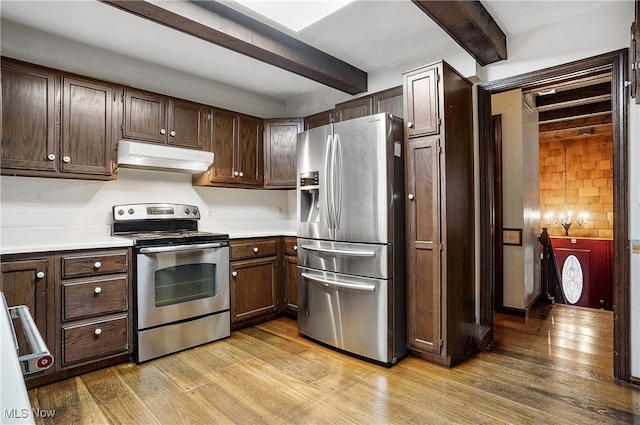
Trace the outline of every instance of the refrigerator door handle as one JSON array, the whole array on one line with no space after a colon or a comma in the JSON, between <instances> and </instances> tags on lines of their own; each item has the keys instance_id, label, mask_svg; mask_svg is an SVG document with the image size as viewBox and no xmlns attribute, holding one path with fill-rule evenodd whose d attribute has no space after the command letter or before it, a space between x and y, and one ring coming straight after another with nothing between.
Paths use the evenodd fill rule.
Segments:
<instances>
[{"instance_id":1,"label":"refrigerator door handle","mask_svg":"<svg viewBox=\"0 0 640 425\"><path fill-rule=\"evenodd\" d=\"M340 229L340 223L342 204L342 184L343 177L342 160L342 156L340 138L339 134L335 134L334 139L333 158L332 162L334 169L333 171L334 175L334 182L333 180L334 190L333 198L334 204L334 229Z\"/></svg>"},{"instance_id":2,"label":"refrigerator door handle","mask_svg":"<svg viewBox=\"0 0 640 425\"><path fill-rule=\"evenodd\" d=\"M350 289L359 290L370 292L374 292L376 288L375 285L369 285L344 281L334 281L311 275L303 272L301 276L309 280L321 283L326 286Z\"/></svg>"},{"instance_id":3,"label":"refrigerator door handle","mask_svg":"<svg viewBox=\"0 0 640 425\"><path fill-rule=\"evenodd\" d=\"M324 161L325 167L325 179L324 188L325 208L329 229L333 229L333 206L332 173L333 168L332 165L332 157L333 139L331 134L327 138Z\"/></svg>"},{"instance_id":4,"label":"refrigerator door handle","mask_svg":"<svg viewBox=\"0 0 640 425\"><path fill-rule=\"evenodd\" d=\"M376 253L373 251L348 250L331 249L312 246L306 245L302 245L301 248L307 250L314 251L331 254L340 255L362 257L375 257Z\"/></svg>"}]
</instances>

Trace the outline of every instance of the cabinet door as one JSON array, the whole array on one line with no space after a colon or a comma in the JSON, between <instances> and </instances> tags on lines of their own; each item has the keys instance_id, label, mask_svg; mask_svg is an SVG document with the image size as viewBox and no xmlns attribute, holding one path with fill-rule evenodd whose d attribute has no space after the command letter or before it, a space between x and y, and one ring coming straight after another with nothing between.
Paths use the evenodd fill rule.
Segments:
<instances>
[{"instance_id":1,"label":"cabinet door","mask_svg":"<svg viewBox=\"0 0 640 425\"><path fill-rule=\"evenodd\" d=\"M297 257L291 256L285 256L286 275L285 280L286 284L285 291L286 291L285 298L285 309L290 312L297 313L298 304L297 299Z\"/></svg>"},{"instance_id":2,"label":"cabinet door","mask_svg":"<svg viewBox=\"0 0 640 425\"><path fill-rule=\"evenodd\" d=\"M237 137L237 118L236 114L230 112L219 110L214 110L213 115L213 126L212 151L214 154L214 161L208 172L208 177L210 182L231 183L235 181L233 174L234 170L234 151L235 141Z\"/></svg>"},{"instance_id":3,"label":"cabinet door","mask_svg":"<svg viewBox=\"0 0 640 425\"><path fill-rule=\"evenodd\" d=\"M55 75L45 70L16 63L7 59L2 58L2 127L1 156L3 173L9 170L31 170L56 171L58 163L57 159L58 153L56 141L56 124L57 108L55 88Z\"/></svg>"},{"instance_id":4,"label":"cabinet door","mask_svg":"<svg viewBox=\"0 0 640 425\"><path fill-rule=\"evenodd\" d=\"M166 97L154 93L125 89L124 96L124 112L123 137L128 139L141 140L160 143L165 143L167 139L166 110Z\"/></svg>"},{"instance_id":5,"label":"cabinet door","mask_svg":"<svg viewBox=\"0 0 640 425\"><path fill-rule=\"evenodd\" d=\"M304 118L304 130L308 130L314 128L329 124L333 121L333 111L331 110L318 113L308 116Z\"/></svg>"},{"instance_id":6,"label":"cabinet door","mask_svg":"<svg viewBox=\"0 0 640 425\"><path fill-rule=\"evenodd\" d=\"M117 87L97 81L74 78L64 76L63 80L62 95L62 131L61 135L62 147L61 170L67 172L101 175L110 175L115 167L115 139L117 120L117 108L116 99Z\"/></svg>"},{"instance_id":7,"label":"cabinet door","mask_svg":"<svg viewBox=\"0 0 640 425\"><path fill-rule=\"evenodd\" d=\"M210 148L210 138L211 108L194 103L171 98L169 102L169 131L168 144L181 147L197 149L208 151Z\"/></svg>"},{"instance_id":8,"label":"cabinet door","mask_svg":"<svg viewBox=\"0 0 640 425\"><path fill-rule=\"evenodd\" d=\"M38 328L50 351L55 351L48 340L48 320L53 321L53 311L48 311L48 297L50 273L48 260L45 258L31 260L2 262L1 269L2 283L1 288L6 298L8 306L26 305L29 309L32 316ZM19 355L29 354L29 348L23 333L22 326L19 321L13 321L20 348Z\"/></svg>"},{"instance_id":9,"label":"cabinet door","mask_svg":"<svg viewBox=\"0 0 640 425\"><path fill-rule=\"evenodd\" d=\"M441 283L440 272L441 263L440 256L439 169L438 138L424 138L411 141L408 146L406 158L407 192L406 208L407 280L408 343L411 348L437 353L441 351L442 331L441 323L442 317Z\"/></svg>"},{"instance_id":10,"label":"cabinet door","mask_svg":"<svg viewBox=\"0 0 640 425\"><path fill-rule=\"evenodd\" d=\"M405 120L405 124L408 137L413 137L439 133L440 129L438 91L438 74L437 67L429 67L410 72L403 75L404 97L405 104L404 108Z\"/></svg>"},{"instance_id":11,"label":"cabinet door","mask_svg":"<svg viewBox=\"0 0 640 425\"><path fill-rule=\"evenodd\" d=\"M262 161L263 157L262 153L263 143L263 121L258 118L240 115L238 118L238 129L237 154L234 155L235 159L235 167L234 174L239 173L236 177L238 183L245 185L262 185Z\"/></svg>"},{"instance_id":12,"label":"cabinet door","mask_svg":"<svg viewBox=\"0 0 640 425\"><path fill-rule=\"evenodd\" d=\"M277 301L277 282L276 278L277 262L276 257L267 257L256 259L231 262L231 319L233 323L275 312L278 306Z\"/></svg>"},{"instance_id":13,"label":"cabinet door","mask_svg":"<svg viewBox=\"0 0 640 425\"><path fill-rule=\"evenodd\" d=\"M266 120L264 123L265 133L264 151L265 163L264 187L291 188L296 188L296 152L297 134L302 131L302 119L295 120Z\"/></svg>"},{"instance_id":14,"label":"cabinet door","mask_svg":"<svg viewBox=\"0 0 640 425\"><path fill-rule=\"evenodd\" d=\"M403 116L403 90L402 85L394 88L379 92L373 95L373 114L386 113L402 118Z\"/></svg>"},{"instance_id":15,"label":"cabinet door","mask_svg":"<svg viewBox=\"0 0 640 425\"><path fill-rule=\"evenodd\" d=\"M365 116L372 114L372 101L371 97L364 97L335 105L335 113L336 121L344 121Z\"/></svg>"}]
</instances>

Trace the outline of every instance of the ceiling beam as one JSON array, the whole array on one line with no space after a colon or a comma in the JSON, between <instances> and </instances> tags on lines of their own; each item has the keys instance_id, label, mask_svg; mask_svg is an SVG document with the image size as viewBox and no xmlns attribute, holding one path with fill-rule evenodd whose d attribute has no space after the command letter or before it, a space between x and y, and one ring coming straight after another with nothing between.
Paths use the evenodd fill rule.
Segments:
<instances>
[{"instance_id":1,"label":"ceiling beam","mask_svg":"<svg viewBox=\"0 0 640 425\"><path fill-rule=\"evenodd\" d=\"M152 1L134 0L98 0L104 3L144 18L272 65L352 95L367 91L367 73L345 62L340 60L220 3L213 1L173 1L161 2L162 7Z\"/></svg>"},{"instance_id":2,"label":"ceiling beam","mask_svg":"<svg viewBox=\"0 0 640 425\"><path fill-rule=\"evenodd\" d=\"M482 66L507 59L506 36L492 17L479 0L447 0L443 1L421 0L412 0L414 4L426 14L446 32Z\"/></svg>"}]
</instances>

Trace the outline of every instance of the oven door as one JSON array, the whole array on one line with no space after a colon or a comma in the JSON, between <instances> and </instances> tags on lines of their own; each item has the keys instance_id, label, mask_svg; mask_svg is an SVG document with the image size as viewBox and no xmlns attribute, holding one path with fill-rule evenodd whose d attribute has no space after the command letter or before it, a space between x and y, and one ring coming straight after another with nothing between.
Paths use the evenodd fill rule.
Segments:
<instances>
[{"instance_id":1,"label":"oven door","mask_svg":"<svg viewBox=\"0 0 640 425\"><path fill-rule=\"evenodd\" d=\"M174 246L146 247L137 249L136 261L137 265L136 293L137 297L137 331L157 326L229 310L229 249L228 242L211 243Z\"/></svg>"}]
</instances>

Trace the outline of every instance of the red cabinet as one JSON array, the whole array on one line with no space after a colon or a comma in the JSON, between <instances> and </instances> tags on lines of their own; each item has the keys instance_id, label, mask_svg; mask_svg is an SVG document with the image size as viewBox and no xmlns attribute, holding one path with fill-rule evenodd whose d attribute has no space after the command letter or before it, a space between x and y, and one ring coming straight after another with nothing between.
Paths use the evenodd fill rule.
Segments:
<instances>
[{"instance_id":1,"label":"red cabinet","mask_svg":"<svg viewBox=\"0 0 640 425\"><path fill-rule=\"evenodd\" d=\"M571 285L567 278L572 266L577 278L581 277L581 286L578 278L573 284L574 291L572 296L570 286L565 291L566 303L587 307L612 310L613 296L613 240L607 240L571 238L552 238L552 245L554 250L562 284Z\"/></svg>"}]
</instances>

